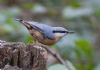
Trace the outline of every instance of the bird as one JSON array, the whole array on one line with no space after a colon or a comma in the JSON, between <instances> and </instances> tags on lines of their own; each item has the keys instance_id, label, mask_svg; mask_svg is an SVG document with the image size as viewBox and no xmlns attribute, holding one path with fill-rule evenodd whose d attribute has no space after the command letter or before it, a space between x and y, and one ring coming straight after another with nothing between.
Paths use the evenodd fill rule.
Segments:
<instances>
[{"instance_id":1,"label":"bird","mask_svg":"<svg viewBox=\"0 0 100 70\"><path fill-rule=\"evenodd\" d=\"M35 41L36 41L44 45L50 45L48 46L53 45L59 41L65 36L68 34L73 33L75 32L71 31L70 31L65 28L61 27L55 27L42 23L34 21L29 21L21 19L16 19L16 21L18 21L25 26Z\"/></svg>"}]
</instances>

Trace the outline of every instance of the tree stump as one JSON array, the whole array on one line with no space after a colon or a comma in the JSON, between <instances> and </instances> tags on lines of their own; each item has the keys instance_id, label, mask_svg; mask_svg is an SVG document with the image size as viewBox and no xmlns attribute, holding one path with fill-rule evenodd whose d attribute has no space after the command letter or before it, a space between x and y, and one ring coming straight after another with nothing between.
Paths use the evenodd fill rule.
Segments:
<instances>
[{"instance_id":1,"label":"tree stump","mask_svg":"<svg viewBox=\"0 0 100 70\"><path fill-rule=\"evenodd\" d=\"M20 42L5 42L0 40L0 69L3 70L47 70L46 66L47 56L47 52L44 48L37 44L35 45L25 45L24 43Z\"/></svg>"}]
</instances>

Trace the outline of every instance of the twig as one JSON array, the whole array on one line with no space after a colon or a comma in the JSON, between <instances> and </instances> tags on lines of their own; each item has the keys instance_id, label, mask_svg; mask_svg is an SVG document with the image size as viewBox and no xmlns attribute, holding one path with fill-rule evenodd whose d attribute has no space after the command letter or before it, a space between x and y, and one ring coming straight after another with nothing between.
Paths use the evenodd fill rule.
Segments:
<instances>
[{"instance_id":1,"label":"twig","mask_svg":"<svg viewBox=\"0 0 100 70\"><path fill-rule=\"evenodd\" d=\"M47 51L48 52L58 60L58 62L64 65L65 65L65 64L64 60L60 57L60 55L50 49L49 46L44 45L40 43L36 43L46 49Z\"/></svg>"},{"instance_id":2,"label":"twig","mask_svg":"<svg viewBox=\"0 0 100 70\"><path fill-rule=\"evenodd\" d=\"M40 45L48 51L46 52L48 52L54 57L58 60L58 62L66 66L68 70L72 70L70 66L67 64L65 62L58 53L55 52L50 49L49 46L44 45L40 43L37 44Z\"/></svg>"},{"instance_id":3,"label":"twig","mask_svg":"<svg viewBox=\"0 0 100 70\"><path fill-rule=\"evenodd\" d=\"M41 46L43 47L53 56L58 60L58 62L64 65L65 65L65 64L64 60L60 57L60 55L53 51L47 46Z\"/></svg>"}]
</instances>

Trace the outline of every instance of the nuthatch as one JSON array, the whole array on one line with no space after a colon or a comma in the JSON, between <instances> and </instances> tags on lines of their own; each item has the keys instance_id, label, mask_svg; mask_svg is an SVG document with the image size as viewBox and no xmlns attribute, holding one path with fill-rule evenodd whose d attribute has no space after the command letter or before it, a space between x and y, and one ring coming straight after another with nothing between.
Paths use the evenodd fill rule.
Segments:
<instances>
[{"instance_id":1,"label":"nuthatch","mask_svg":"<svg viewBox=\"0 0 100 70\"><path fill-rule=\"evenodd\" d=\"M24 25L29 31L29 32L35 40L39 42L40 43L44 44L45 45L52 45L59 41L60 39L69 33L74 33L70 31L69 31L66 29L62 27L54 27L44 24L37 22L32 21L28 21L20 19L15 19Z\"/></svg>"}]
</instances>

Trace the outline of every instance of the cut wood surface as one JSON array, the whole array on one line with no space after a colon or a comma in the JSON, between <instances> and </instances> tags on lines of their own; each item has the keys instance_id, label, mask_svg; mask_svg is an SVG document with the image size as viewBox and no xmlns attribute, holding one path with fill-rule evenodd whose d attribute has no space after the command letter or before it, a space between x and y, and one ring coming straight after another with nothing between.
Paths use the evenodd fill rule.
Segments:
<instances>
[{"instance_id":1,"label":"cut wood surface","mask_svg":"<svg viewBox=\"0 0 100 70\"><path fill-rule=\"evenodd\" d=\"M42 47L36 44L37 45L25 45L24 43L20 42L8 42L0 41L0 69L5 70L47 70L46 67L47 55L47 51Z\"/></svg>"}]
</instances>

